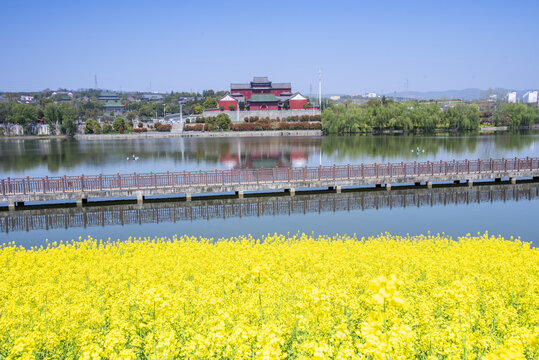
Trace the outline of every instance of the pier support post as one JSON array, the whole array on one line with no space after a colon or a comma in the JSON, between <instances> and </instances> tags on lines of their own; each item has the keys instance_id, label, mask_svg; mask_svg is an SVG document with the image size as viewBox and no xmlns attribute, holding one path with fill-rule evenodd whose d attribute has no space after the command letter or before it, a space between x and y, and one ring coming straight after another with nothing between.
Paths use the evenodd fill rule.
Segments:
<instances>
[{"instance_id":1,"label":"pier support post","mask_svg":"<svg viewBox=\"0 0 539 360\"><path fill-rule=\"evenodd\" d=\"M295 188L290 188L289 190L290 196L295 196Z\"/></svg>"},{"instance_id":2,"label":"pier support post","mask_svg":"<svg viewBox=\"0 0 539 360\"><path fill-rule=\"evenodd\" d=\"M244 198L244 192L243 190L239 190L235 192L236 196L241 199Z\"/></svg>"},{"instance_id":3,"label":"pier support post","mask_svg":"<svg viewBox=\"0 0 539 360\"><path fill-rule=\"evenodd\" d=\"M340 186L336 186L336 193L341 193L342 189L342 187Z\"/></svg>"},{"instance_id":4,"label":"pier support post","mask_svg":"<svg viewBox=\"0 0 539 360\"><path fill-rule=\"evenodd\" d=\"M471 187L473 186L473 180L472 179L468 179L467 182L468 186Z\"/></svg>"},{"instance_id":5,"label":"pier support post","mask_svg":"<svg viewBox=\"0 0 539 360\"><path fill-rule=\"evenodd\" d=\"M377 188L381 188L382 186L382 184L376 184L375 188L376 187Z\"/></svg>"},{"instance_id":6,"label":"pier support post","mask_svg":"<svg viewBox=\"0 0 539 360\"><path fill-rule=\"evenodd\" d=\"M427 184L427 188L431 189L432 187L432 182L431 181L427 181L426 186Z\"/></svg>"},{"instance_id":7,"label":"pier support post","mask_svg":"<svg viewBox=\"0 0 539 360\"><path fill-rule=\"evenodd\" d=\"M139 204L143 204L145 199L145 196L141 194L138 194L137 197L137 203Z\"/></svg>"},{"instance_id":8,"label":"pier support post","mask_svg":"<svg viewBox=\"0 0 539 360\"><path fill-rule=\"evenodd\" d=\"M79 207L83 207L83 205L87 203L87 198L81 198L76 200L76 206Z\"/></svg>"},{"instance_id":9,"label":"pier support post","mask_svg":"<svg viewBox=\"0 0 539 360\"><path fill-rule=\"evenodd\" d=\"M11 201L8 203L8 207L9 211L15 211L16 204L14 203L16 202Z\"/></svg>"},{"instance_id":10,"label":"pier support post","mask_svg":"<svg viewBox=\"0 0 539 360\"><path fill-rule=\"evenodd\" d=\"M335 188L334 186L329 186L328 189L328 191L332 191L336 189Z\"/></svg>"},{"instance_id":11,"label":"pier support post","mask_svg":"<svg viewBox=\"0 0 539 360\"><path fill-rule=\"evenodd\" d=\"M501 178L495 178L495 180L493 181L497 182L501 182Z\"/></svg>"},{"instance_id":12,"label":"pier support post","mask_svg":"<svg viewBox=\"0 0 539 360\"><path fill-rule=\"evenodd\" d=\"M189 193L185 193L186 201L191 201L191 194Z\"/></svg>"},{"instance_id":13,"label":"pier support post","mask_svg":"<svg viewBox=\"0 0 539 360\"><path fill-rule=\"evenodd\" d=\"M514 177L510 178L511 185L512 184L516 184L516 179L517 178Z\"/></svg>"},{"instance_id":14,"label":"pier support post","mask_svg":"<svg viewBox=\"0 0 539 360\"><path fill-rule=\"evenodd\" d=\"M534 176L533 179L533 181L539 181L539 176Z\"/></svg>"},{"instance_id":15,"label":"pier support post","mask_svg":"<svg viewBox=\"0 0 539 360\"><path fill-rule=\"evenodd\" d=\"M454 182L452 183L456 184L460 184L460 180L454 180Z\"/></svg>"},{"instance_id":16,"label":"pier support post","mask_svg":"<svg viewBox=\"0 0 539 360\"><path fill-rule=\"evenodd\" d=\"M416 186L420 186L421 183L419 182L415 182L414 185Z\"/></svg>"},{"instance_id":17,"label":"pier support post","mask_svg":"<svg viewBox=\"0 0 539 360\"><path fill-rule=\"evenodd\" d=\"M391 190L391 184L389 183L388 182L385 186L386 190L389 191Z\"/></svg>"}]
</instances>

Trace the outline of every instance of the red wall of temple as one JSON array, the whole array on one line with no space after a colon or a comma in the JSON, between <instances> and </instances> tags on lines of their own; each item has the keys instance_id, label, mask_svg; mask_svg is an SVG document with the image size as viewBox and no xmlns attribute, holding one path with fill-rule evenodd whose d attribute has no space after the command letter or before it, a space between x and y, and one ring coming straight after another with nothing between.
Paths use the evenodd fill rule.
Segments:
<instances>
[{"instance_id":1,"label":"red wall of temple","mask_svg":"<svg viewBox=\"0 0 539 360\"><path fill-rule=\"evenodd\" d=\"M290 109L293 110L304 109L304 104L308 104L308 100L306 99L304 100L291 100L289 101Z\"/></svg>"},{"instance_id":2,"label":"red wall of temple","mask_svg":"<svg viewBox=\"0 0 539 360\"><path fill-rule=\"evenodd\" d=\"M237 101L230 100L228 101L219 101L219 108L220 110L222 106L224 109L225 110L229 110L229 107L230 105L234 105L235 109L237 106Z\"/></svg>"}]
</instances>

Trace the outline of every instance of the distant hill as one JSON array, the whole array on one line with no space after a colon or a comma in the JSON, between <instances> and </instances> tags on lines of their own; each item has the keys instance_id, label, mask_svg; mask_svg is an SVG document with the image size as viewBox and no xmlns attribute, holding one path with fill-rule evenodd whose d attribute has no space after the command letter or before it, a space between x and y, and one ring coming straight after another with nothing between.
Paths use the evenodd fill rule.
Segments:
<instances>
[{"instance_id":1,"label":"distant hill","mask_svg":"<svg viewBox=\"0 0 539 360\"><path fill-rule=\"evenodd\" d=\"M488 94L498 94L498 96L504 96L510 91L517 91L517 98L521 98L528 90L512 90L500 88L488 90L484 90L475 88L468 88L470 89L456 90L434 91L419 92L413 91L396 92L384 94L385 96L395 98L401 98L423 100L429 100L458 99L470 101L477 100L481 100L486 98Z\"/></svg>"}]
</instances>

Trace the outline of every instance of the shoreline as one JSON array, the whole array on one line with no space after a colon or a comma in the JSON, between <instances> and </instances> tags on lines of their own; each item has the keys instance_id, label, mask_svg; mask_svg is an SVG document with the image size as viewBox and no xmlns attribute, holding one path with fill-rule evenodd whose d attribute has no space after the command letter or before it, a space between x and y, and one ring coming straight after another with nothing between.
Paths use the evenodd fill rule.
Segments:
<instances>
[{"instance_id":1,"label":"shoreline","mask_svg":"<svg viewBox=\"0 0 539 360\"><path fill-rule=\"evenodd\" d=\"M295 136L324 136L323 130L270 130L268 131L237 131L215 132L207 132L189 131L180 133L160 132L117 134L75 134L72 139L81 140L104 140L142 138L140 139L157 138L209 138L238 137L255 137L278 136L294 137ZM22 140L45 139L66 139L71 136L65 135L17 135L11 136L0 136L0 141L5 140ZM405 132L401 130L386 130L379 132L348 134L345 135L371 135L375 136L384 135L397 135L401 134L426 135L423 133ZM486 135L496 133L510 132L513 131L506 126L498 127L484 127L477 130L477 134ZM523 129L515 130L535 131L539 130L539 125L535 124L529 129ZM459 134L458 132L453 134Z\"/></svg>"}]
</instances>

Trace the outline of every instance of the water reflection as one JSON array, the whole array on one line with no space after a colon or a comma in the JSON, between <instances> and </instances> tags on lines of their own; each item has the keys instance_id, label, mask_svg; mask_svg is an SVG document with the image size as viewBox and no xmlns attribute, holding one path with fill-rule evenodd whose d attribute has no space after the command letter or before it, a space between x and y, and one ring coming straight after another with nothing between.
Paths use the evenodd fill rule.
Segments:
<instances>
[{"instance_id":1,"label":"water reflection","mask_svg":"<svg viewBox=\"0 0 539 360\"><path fill-rule=\"evenodd\" d=\"M358 136L222 138L190 138L95 140L78 141L66 139L34 139L30 140L0 139L0 177L17 176L72 175L104 173L119 173L222 169L241 168L293 167L356 163L368 163L389 161L438 160L448 160L470 158L487 158L539 156L539 133L507 133L492 135L448 136ZM133 154L140 160L133 161Z\"/></svg>"},{"instance_id":2,"label":"water reflection","mask_svg":"<svg viewBox=\"0 0 539 360\"><path fill-rule=\"evenodd\" d=\"M282 215L291 216L310 213L329 213L392 209L397 208L414 208L453 205L464 205L500 202L516 202L524 200L536 200L539 196L539 182L531 182L512 185L504 185L482 184L474 187L462 186L447 186L430 189L404 188L390 191L372 189L346 192L339 194L334 193L300 194L294 197L287 196L249 197L242 199L224 199L198 200L190 202L180 201L158 201L141 204L126 203L106 206L91 206L83 208L49 208L21 210L14 212L4 211L0 213L0 232L5 233L24 231L97 227L105 227L117 225L123 226L147 224L172 223L189 221L251 217L262 217Z\"/></svg>"}]
</instances>

